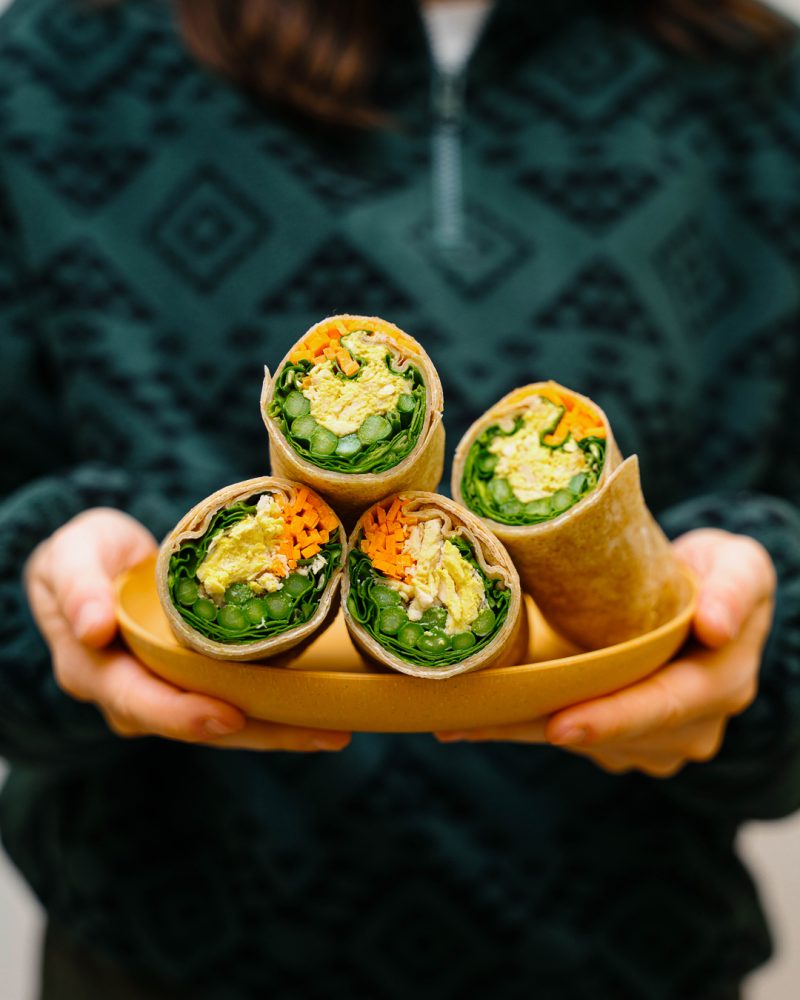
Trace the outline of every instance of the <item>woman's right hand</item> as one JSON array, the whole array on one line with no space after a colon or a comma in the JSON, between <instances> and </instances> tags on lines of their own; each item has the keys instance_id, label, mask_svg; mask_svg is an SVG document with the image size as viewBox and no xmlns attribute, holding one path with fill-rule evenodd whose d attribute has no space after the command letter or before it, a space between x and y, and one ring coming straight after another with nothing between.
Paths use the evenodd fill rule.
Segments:
<instances>
[{"instance_id":1,"label":"woman's right hand","mask_svg":"<svg viewBox=\"0 0 800 1000\"><path fill-rule=\"evenodd\" d=\"M109 508L94 508L75 517L37 547L26 564L25 581L28 599L36 622L50 649L55 677L60 687L75 699L96 703L113 732L125 737L155 735L186 742L207 744L217 747L297 751L340 750L350 742L350 734L250 720L233 706L212 697L184 691L162 680L114 642L117 631L113 578L154 552L157 544L150 533L128 514Z\"/></svg>"}]
</instances>

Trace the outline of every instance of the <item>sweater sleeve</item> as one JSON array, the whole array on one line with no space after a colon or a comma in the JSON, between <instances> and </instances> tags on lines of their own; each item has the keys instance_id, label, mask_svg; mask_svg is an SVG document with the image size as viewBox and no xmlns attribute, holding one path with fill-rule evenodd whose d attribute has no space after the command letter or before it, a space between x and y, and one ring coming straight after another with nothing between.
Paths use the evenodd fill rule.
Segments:
<instances>
[{"instance_id":1,"label":"sweater sleeve","mask_svg":"<svg viewBox=\"0 0 800 1000\"><path fill-rule=\"evenodd\" d=\"M774 618L761 663L757 698L745 712L729 721L720 753L711 762L690 764L669 781L661 783L666 793L681 798L687 805L728 816L733 820L780 818L800 807L800 456L796 430L800 412L800 352L797 339L800 295L795 254L791 252L786 293L770 303L773 319L768 325L750 323L745 309L736 334L727 322L706 332L703 398L709 401L693 439L693 482L699 485L716 481L730 484L714 494L687 500L659 515L671 538L697 527L714 526L753 537L764 545L776 566L778 581ZM742 181L759 214L750 218L769 228L772 249L784 254L789 248L777 230L777 220L788 218L800 181L800 129L795 96L800 75L800 44L792 45L783 61L771 60L758 87L750 76L741 92L753 104L725 109L745 135L750 152ZM747 266L769 273L766 261L753 256ZM756 281L755 285L768 303L770 293ZM730 190L721 185L721 197L728 200Z\"/></svg>"},{"instance_id":2,"label":"sweater sleeve","mask_svg":"<svg viewBox=\"0 0 800 1000\"><path fill-rule=\"evenodd\" d=\"M800 511L791 501L770 495L737 493L707 496L678 505L663 514L661 520L671 538L698 527L711 526L750 536L761 542L769 552L777 569L778 585L773 625L762 659L758 694L752 706L729 722L720 752L711 762L687 765L678 775L663 784L664 790L689 806L725 815L735 820L779 818L800 807Z\"/></svg>"},{"instance_id":3,"label":"sweater sleeve","mask_svg":"<svg viewBox=\"0 0 800 1000\"><path fill-rule=\"evenodd\" d=\"M0 184L0 338L3 360L0 372L2 462L0 466L0 736L0 754L14 761L61 766L77 755L94 752L98 742L113 739L96 707L77 702L61 691L55 682L48 650L32 618L22 582L23 565L35 546L76 514L92 506L107 505L127 510L157 532L167 528L165 505L152 486L135 485L135 479L122 470L71 462L69 442L62 432L65 422L59 419L57 381L51 377L39 346L38 324L33 281L26 268L12 208Z\"/></svg>"}]
</instances>

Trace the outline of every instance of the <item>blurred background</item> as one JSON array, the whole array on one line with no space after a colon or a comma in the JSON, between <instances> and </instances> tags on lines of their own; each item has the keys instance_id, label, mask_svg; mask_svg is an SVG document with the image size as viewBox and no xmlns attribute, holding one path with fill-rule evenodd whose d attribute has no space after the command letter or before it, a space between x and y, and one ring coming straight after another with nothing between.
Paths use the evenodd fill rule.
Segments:
<instances>
[{"instance_id":1,"label":"blurred background","mask_svg":"<svg viewBox=\"0 0 800 1000\"><path fill-rule=\"evenodd\" d=\"M776 955L772 962L749 981L744 1000L795 1000L800 994L800 846L800 815L781 822L749 824L740 834L740 851L753 872L760 887L765 906L770 916L776 943ZM0 1000L36 1000L38 955L43 921L39 906L4 855L0 851ZM800 0L780 0L772 5L788 11L800 21ZM10 4L10 0L0 0L0 13ZM0 761L0 784L6 771Z\"/></svg>"}]
</instances>

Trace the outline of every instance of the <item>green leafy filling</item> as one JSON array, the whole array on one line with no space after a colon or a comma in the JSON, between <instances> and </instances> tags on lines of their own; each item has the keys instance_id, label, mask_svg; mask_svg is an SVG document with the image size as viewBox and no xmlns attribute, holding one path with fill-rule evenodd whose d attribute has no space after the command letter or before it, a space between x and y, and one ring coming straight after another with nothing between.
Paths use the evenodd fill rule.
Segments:
<instances>
[{"instance_id":1,"label":"green leafy filling","mask_svg":"<svg viewBox=\"0 0 800 1000\"><path fill-rule=\"evenodd\" d=\"M168 577L168 587L174 605L188 625L209 639L225 643L248 643L278 635L308 622L316 611L322 594L334 571L341 563L342 545L334 539L322 546L319 554L311 559L298 560L298 568L309 565L321 555L326 561L316 573L300 574L294 571L284 581L281 589L271 594L259 596L245 583L233 583L226 592L224 602L220 608L201 594L196 574L214 537L248 516L256 513L257 496L218 511L213 517L208 529L201 538L184 541L170 559Z\"/></svg>"},{"instance_id":2,"label":"green leafy filling","mask_svg":"<svg viewBox=\"0 0 800 1000\"><path fill-rule=\"evenodd\" d=\"M426 391L421 372L411 364L402 372L393 367L391 354L387 351L386 362L388 370L407 379L411 384L409 391L401 396L395 409L383 415L375 414L367 417L357 432L340 437L318 424L310 414L310 403L301 390L302 382L314 366L307 360L286 364L278 375L269 412L296 453L319 468L353 474L385 472L400 463L414 448L423 429L426 409ZM358 380L363 364L353 376L346 376L335 363L334 375L343 380Z\"/></svg>"},{"instance_id":3,"label":"green leafy filling","mask_svg":"<svg viewBox=\"0 0 800 1000\"><path fill-rule=\"evenodd\" d=\"M468 631L450 637L443 631L448 612L442 607L433 607L427 610L419 622L409 622L402 596L386 585L387 577L375 569L368 555L356 546L349 554L350 592L348 598L348 610L364 629L385 648L410 663L426 667L445 667L459 662L486 647L501 628L507 617L511 594L502 581L488 578L476 560L470 543L457 536L448 539L480 575L489 607L480 612Z\"/></svg>"},{"instance_id":4,"label":"green leafy filling","mask_svg":"<svg viewBox=\"0 0 800 1000\"><path fill-rule=\"evenodd\" d=\"M472 444L465 463L461 484L462 495L466 506L479 515L507 525L530 525L547 521L562 514L594 489L602 472L605 455L606 441L598 437L588 437L576 442L586 458L587 469L571 478L567 486L556 491L550 496L525 503L517 498L508 480L493 475L500 457L490 451L491 442L498 436L511 437L523 426L523 417L518 415L511 430L504 430L496 425L487 428ZM563 407L559 407L555 422L540 434L541 445L552 450L562 450L570 436L558 444L546 444L542 438L554 431L561 418Z\"/></svg>"}]
</instances>

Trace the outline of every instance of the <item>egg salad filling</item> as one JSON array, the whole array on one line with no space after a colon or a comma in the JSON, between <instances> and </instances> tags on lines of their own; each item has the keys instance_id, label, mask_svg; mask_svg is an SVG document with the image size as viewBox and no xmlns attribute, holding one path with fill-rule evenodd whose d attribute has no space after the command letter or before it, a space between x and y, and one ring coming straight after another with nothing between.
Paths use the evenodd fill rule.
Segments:
<instances>
[{"instance_id":1,"label":"egg salad filling","mask_svg":"<svg viewBox=\"0 0 800 1000\"><path fill-rule=\"evenodd\" d=\"M379 473L394 467L412 451L418 440L424 424L426 408L426 391L421 372L403 357L401 350L385 334L367 330L347 331L343 324L333 324L328 329L316 329L292 353L277 377L270 413L295 451L321 469L351 473Z\"/></svg>"},{"instance_id":2,"label":"egg salad filling","mask_svg":"<svg viewBox=\"0 0 800 1000\"><path fill-rule=\"evenodd\" d=\"M355 619L382 645L409 662L425 666L445 666L460 662L489 643L505 621L511 596L503 581L490 579L480 567L470 543L460 535L446 529L444 520L433 515L422 518L404 515L400 499L394 497L371 509L362 521L363 534L349 556L350 590L347 607Z\"/></svg>"},{"instance_id":3,"label":"egg salad filling","mask_svg":"<svg viewBox=\"0 0 800 1000\"><path fill-rule=\"evenodd\" d=\"M330 507L301 487L288 502L283 495L266 493L238 502L217 512L202 537L184 541L170 560L168 584L173 603L188 624L207 638L222 642L245 643L272 637L307 622L314 614L329 579L342 560L342 548L338 533L338 522Z\"/></svg>"},{"instance_id":4,"label":"egg salad filling","mask_svg":"<svg viewBox=\"0 0 800 1000\"><path fill-rule=\"evenodd\" d=\"M554 389L545 388L532 398L524 411L483 431L472 444L465 463L461 486L465 505L479 515L507 525L529 525L549 520L565 512L594 489L602 472L605 455L605 429L598 415L583 403Z\"/></svg>"}]
</instances>

